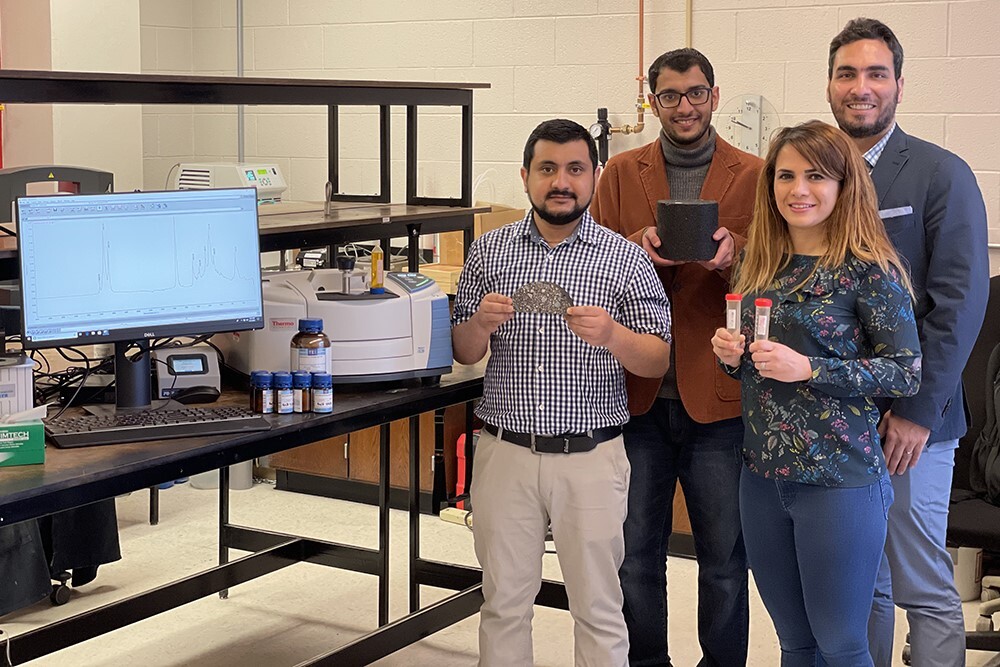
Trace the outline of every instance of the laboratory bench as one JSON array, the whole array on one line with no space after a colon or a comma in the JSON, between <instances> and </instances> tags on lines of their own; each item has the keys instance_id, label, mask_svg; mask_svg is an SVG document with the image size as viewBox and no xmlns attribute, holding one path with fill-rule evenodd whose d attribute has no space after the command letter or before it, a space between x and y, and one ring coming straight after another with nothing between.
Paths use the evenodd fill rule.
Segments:
<instances>
[{"instance_id":1,"label":"laboratory bench","mask_svg":"<svg viewBox=\"0 0 1000 667\"><path fill-rule=\"evenodd\" d=\"M479 570L420 558L418 490L420 486L420 467L415 460L420 438L417 415L471 402L481 396L483 365L458 367L433 387L417 383L364 391L340 390L336 395L333 414L268 415L271 431L67 449L47 448L45 464L6 468L0 478L0 525L7 525L145 488L177 478L221 468L219 496L219 566L141 594L10 638L11 661L18 665L215 593L224 598L230 587L302 561L378 576L377 631L302 664L317 665L360 665L372 662L478 612L482 601ZM227 466L371 426L380 426L378 505L378 550L322 541L230 524ZM409 608L411 613L389 623L389 460L391 444L387 423L400 419L409 419L411 439L408 493L409 535ZM460 591L456 595L420 609L420 585L429 585ZM567 609L565 594L560 584L546 581L539 596L539 603ZM230 562L229 548L252 553ZM230 401L248 401L245 395L228 393L223 396Z\"/></svg>"},{"instance_id":2,"label":"laboratory bench","mask_svg":"<svg viewBox=\"0 0 1000 667\"><path fill-rule=\"evenodd\" d=\"M328 179L333 189L327 201L269 203L257 207L261 252L325 247L332 258L339 246L356 241L376 240L383 242L385 269L390 269L392 253L388 252L387 239L406 238L408 271L419 270L419 236L460 230L466 250L472 242L476 215L489 209L472 205L472 91L490 87L482 83L345 81L341 80L8 70L0 70L0 102L11 104L164 104L321 105L327 108ZM461 134L458 151L461 191L453 198L425 198L417 192L418 155L417 132L420 109L428 107L458 107L461 114ZM380 191L372 196L340 192L340 111L343 106L378 106L380 119L379 132ZM389 114L393 105L406 107L405 203L391 203ZM326 484L326 480L307 480L316 493L373 502L377 489L371 474L364 481L346 479L342 488ZM0 237L0 279L18 279L17 253L10 237ZM151 514L155 522L155 502ZM285 268L283 252L281 268Z\"/></svg>"}]
</instances>

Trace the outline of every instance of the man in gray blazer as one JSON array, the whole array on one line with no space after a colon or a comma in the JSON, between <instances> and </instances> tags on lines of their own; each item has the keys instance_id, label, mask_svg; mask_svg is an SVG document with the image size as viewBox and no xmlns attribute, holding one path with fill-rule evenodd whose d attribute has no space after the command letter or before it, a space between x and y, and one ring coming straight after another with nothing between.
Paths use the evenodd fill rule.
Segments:
<instances>
[{"instance_id":1,"label":"man in gray blazer","mask_svg":"<svg viewBox=\"0 0 1000 667\"><path fill-rule=\"evenodd\" d=\"M877 583L868 631L875 666L891 665L894 603L907 610L913 665L941 667L965 664L964 624L960 599L953 583L952 561L944 546L955 449L967 427L961 375L984 318L988 292L989 271L985 206L975 178L965 161L937 145L909 136L895 123L895 112L903 91L903 50L893 32L880 21L861 18L849 22L830 44L827 98L839 126L852 137L870 165L885 228L911 271L923 358L922 386L916 396L897 399L881 406L883 419L879 429L889 472L893 474L894 502L890 510L885 555Z\"/></svg>"}]
</instances>

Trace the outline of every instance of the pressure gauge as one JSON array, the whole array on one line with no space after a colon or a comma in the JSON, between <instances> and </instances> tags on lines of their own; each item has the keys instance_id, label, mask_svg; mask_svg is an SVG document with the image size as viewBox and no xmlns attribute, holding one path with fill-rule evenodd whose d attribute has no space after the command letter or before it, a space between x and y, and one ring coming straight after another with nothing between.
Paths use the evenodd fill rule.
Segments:
<instances>
[{"instance_id":1,"label":"pressure gauge","mask_svg":"<svg viewBox=\"0 0 1000 667\"><path fill-rule=\"evenodd\" d=\"M733 98L726 102L719 114L717 129L727 141L739 149L761 157L766 151L772 134L779 127L779 118L774 106L761 95L745 94Z\"/></svg>"},{"instance_id":2,"label":"pressure gauge","mask_svg":"<svg viewBox=\"0 0 1000 667\"><path fill-rule=\"evenodd\" d=\"M595 141L598 149L598 160L600 165L603 166L607 164L609 150L608 145L611 135L611 124L608 120L608 115L607 108L597 108L597 121L589 127L589 132Z\"/></svg>"}]
</instances>

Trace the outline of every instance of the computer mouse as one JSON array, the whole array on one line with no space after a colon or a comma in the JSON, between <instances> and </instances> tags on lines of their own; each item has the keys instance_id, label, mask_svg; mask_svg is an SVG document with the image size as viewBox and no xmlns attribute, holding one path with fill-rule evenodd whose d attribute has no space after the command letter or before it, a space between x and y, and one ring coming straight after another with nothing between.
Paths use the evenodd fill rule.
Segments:
<instances>
[{"instance_id":1,"label":"computer mouse","mask_svg":"<svg viewBox=\"0 0 1000 667\"><path fill-rule=\"evenodd\" d=\"M208 403L216 401L220 395L219 389L212 386L200 385L181 389L171 397L173 400L185 405L189 404Z\"/></svg>"}]
</instances>

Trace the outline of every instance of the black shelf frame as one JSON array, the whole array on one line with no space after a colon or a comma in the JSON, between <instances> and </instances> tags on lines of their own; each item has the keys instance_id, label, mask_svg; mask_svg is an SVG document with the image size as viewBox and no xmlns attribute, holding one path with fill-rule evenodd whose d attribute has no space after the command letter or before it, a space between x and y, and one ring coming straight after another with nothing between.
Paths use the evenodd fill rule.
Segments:
<instances>
[{"instance_id":1,"label":"black shelf frame","mask_svg":"<svg viewBox=\"0 0 1000 667\"><path fill-rule=\"evenodd\" d=\"M472 113L473 89L490 88L487 83L397 82L277 78L161 75L22 70L0 70L0 103L140 104L295 105L320 105L328 107L328 174L335 191L333 200L387 203L391 200L389 147L391 106L405 106L407 121L406 175L408 204L428 204L470 207L472 202ZM422 106L456 106L461 108L462 120L461 145L461 194L453 198L424 198L416 194L417 161L416 148L417 108ZM339 183L339 110L340 106L378 106L380 118L380 192L376 195L355 195L337 192Z\"/></svg>"},{"instance_id":2,"label":"black shelf frame","mask_svg":"<svg viewBox=\"0 0 1000 667\"><path fill-rule=\"evenodd\" d=\"M489 88L488 83L406 82L138 74L0 69L0 104L156 104L273 105L286 106L319 105L328 107L328 179L333 186L331 201L382 204L391 203L391 107L402 106L406 108L406 205L471 208L472 204L472 108L474 90ZM445 215L430 211L403 225L382 226L383 219L376 217L362 224L340 225L319 219L309 234L268 235L261 250L283 250L308 246L329 246L348 241L406 236L409 246L410 270L415 270L417 239L421 234L459 230L465 231L466 249L471 242L474 211L468 210L461 215ZM460 192L456 197L431 198L417 194L418 168L417 132L419 107L461 107ZM340 189L340 108L344 106L377 106L379 110L379 143L380 187L377 195L342 193ZM0 279L17 278L16 251L0 251Z\"/></svg>"}]
</instances>

